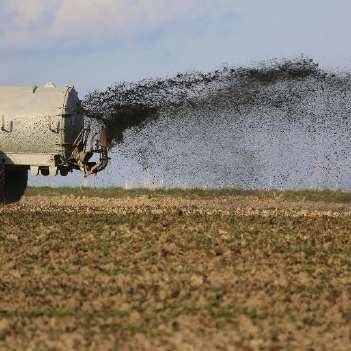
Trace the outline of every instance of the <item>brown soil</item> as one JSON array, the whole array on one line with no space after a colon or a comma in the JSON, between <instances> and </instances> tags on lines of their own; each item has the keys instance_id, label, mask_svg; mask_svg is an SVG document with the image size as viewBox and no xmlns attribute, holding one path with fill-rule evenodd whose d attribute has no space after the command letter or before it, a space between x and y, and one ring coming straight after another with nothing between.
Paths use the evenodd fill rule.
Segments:
<instances>
[{"instance_id":1,"label":"brown soil","mask_svg":"<svg viewBox=\"0 0 351 351\"><path fill-rule=\"evenodd\" d=\"M61 196L27 196L18 204L0 208L0 349L57 350L236 350L349 350L351 342L351 204L312 201L290 201L281 198L261 199L255 196L155 197L145 195L116 198Z\"/></svg>"}]
</instances>

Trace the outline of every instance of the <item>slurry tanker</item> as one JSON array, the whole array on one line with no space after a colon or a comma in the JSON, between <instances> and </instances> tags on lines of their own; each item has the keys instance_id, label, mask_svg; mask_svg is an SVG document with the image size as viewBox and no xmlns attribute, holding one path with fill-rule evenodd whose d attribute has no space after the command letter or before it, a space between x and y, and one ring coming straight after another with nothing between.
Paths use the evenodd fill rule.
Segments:
<instances>
[{"instance_id":1,"label":"slurry tanker","mask_svg":"<svg viewBox=\"0 0 351 351\"><path fill-rule=\"evenodd\" d=\"M51 83L41 86L0 86L0 203L6 204L18 201L24 193L27 186L28 172L30 171L32 175L54 176L58 175L65 176L75 170L81 171L86 176L102 171L108 165L108 139L106 129L97 132L97 126L91 126L85 123L83 110L77 93L72 86L58 87Z\"/></svg>"}]
</instances>

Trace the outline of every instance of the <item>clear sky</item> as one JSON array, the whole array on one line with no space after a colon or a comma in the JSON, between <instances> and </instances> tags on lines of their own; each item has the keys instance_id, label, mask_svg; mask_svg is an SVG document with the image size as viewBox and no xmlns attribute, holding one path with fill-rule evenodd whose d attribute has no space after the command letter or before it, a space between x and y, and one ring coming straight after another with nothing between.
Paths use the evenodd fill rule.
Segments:
<instances>
[{"instance_id":1,"label":"clear sky","mask_svg":"<svg viewBox=\"0 0 351 351\"><path fill-rule=\"evenodd\" d=\"M94 88L102 88L118 80L134 80L155 75L164 76L180 71L198 69L211 69L226 63L237 65L251 64L267 58L296 56L302 53L314 58L326 67L351 68L350 22L351 4L348 0L138 0L0 0L0 84L40 84L51 80L57 84L74 84L82 95Z\"/></svg>"}]
</instances>

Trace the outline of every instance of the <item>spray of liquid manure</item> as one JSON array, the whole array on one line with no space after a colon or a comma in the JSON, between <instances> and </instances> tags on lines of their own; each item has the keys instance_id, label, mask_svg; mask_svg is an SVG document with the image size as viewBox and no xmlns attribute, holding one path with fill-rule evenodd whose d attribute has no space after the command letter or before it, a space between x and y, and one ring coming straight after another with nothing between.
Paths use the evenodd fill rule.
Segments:
<instances>
[{"instance_id":1,"label":"spray of liquid manure","mask_svg":"<svg viewBox=\"0 0 351 351\"><path fill-rule=\"evenodd\" d=\"M351 103L351 80L349 74L334 74L325 72L311 59L302 57L295 59L284 59L267 62L247 68L224 67L209 73L195 72L181 74L165 79L148 79L135 83L122 82L102 91L95 91L87 95L83 103L88 119L106 125L114 147L127 156L138 160L142 167L156 177L166 178L169 186L238 186L246 188L278 187L282 188L350 186L350 172L345 172L350 160L351 143L349 139Z\"/></svg>"}]
</instances>

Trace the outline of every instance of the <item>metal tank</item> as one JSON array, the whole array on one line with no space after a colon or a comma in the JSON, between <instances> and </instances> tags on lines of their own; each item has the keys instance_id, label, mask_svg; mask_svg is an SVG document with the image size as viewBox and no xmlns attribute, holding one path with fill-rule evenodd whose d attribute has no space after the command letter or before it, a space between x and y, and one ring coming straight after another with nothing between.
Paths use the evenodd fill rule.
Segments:
<instances>
[{"instance_id":1,"label":"metal tank","mask_svg":"<svg viewBox=\"0 0 351 351\"><path fill-rule=\"evenodd\" d=\"M90 126L84 126L84 115L78 95L72 86L58 87L51 83L42 86L27 86L23 87L11 86L0 86L0 201L7 203L19 200L27 185L28 169L34 175L66 175L76 169L82 171L86 175L97 173L105 168L108 162L108 157L107 153L108 143L106 131L102 131L100 139L95 140L90 137ZM95 153L99 155L97 162L89 161ZM88 142L92 146L88 149Z\"/></svg>"}]
</instances>

